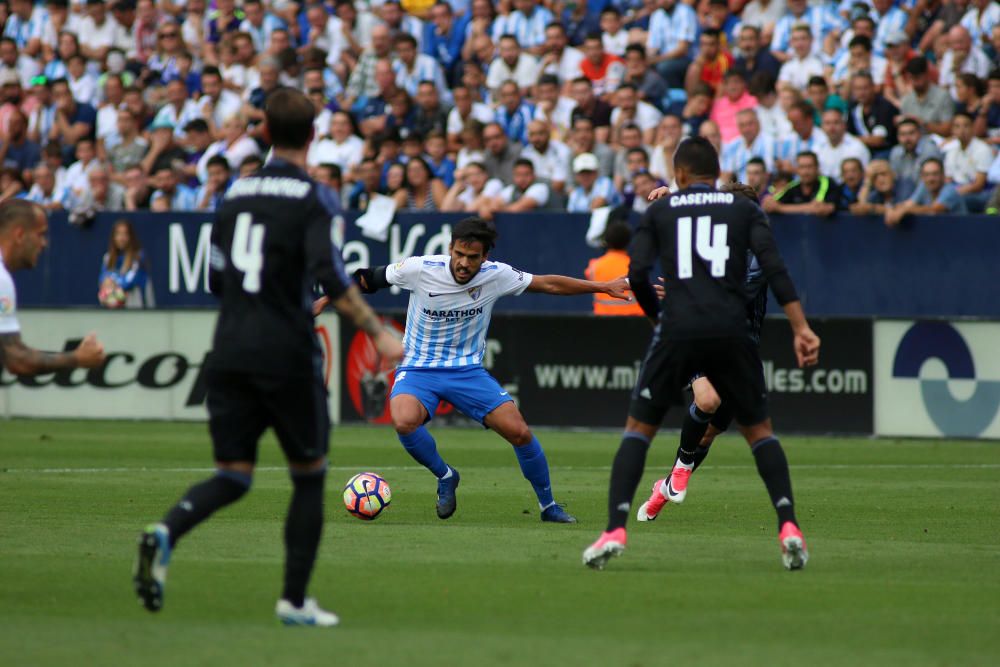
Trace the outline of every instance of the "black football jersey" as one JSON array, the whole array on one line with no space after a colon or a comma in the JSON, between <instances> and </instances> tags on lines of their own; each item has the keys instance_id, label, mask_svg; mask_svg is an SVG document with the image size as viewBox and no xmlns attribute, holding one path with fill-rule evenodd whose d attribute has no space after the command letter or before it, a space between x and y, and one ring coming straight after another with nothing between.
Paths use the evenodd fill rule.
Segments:
<instances>
[{"instance_id":1,"label":"black football jersey","mask_svg":"<svg viewBox=\"0 0 1000 667\"><path fill-rule=\"evenodd\" d=\"M748 258L751 254L757 257L763 276L782 305L798 299L764 213L757 204L745 198L704 185L696 185L653 202L642 218L630 249L631 262L629 275L633 285L649 284L650 272L658 258L665 281L665 294L660 315L663 336L670 339L747 336L748 296L747 292ZM655 315L655 301L650 308L640 299L647 314Z\"/></svg>"},{"instance_id":2,"label":"black football jersey","mask_svg":"<svg viewBox=\"0 0 1000 667\"><path fill-rule=\"evenodd\" d=\"M225 194L224 202L217 212L211 235L210 289L221 301L210 364L215 368L273 375L312 375L319 363L320 348L315 335L312 312L313 288L317 281L332 300L340 297L352 283L344 268L341 253L332 240L334 220L341 210L335 193L311 180L299 167L282 160L274 159L251 176L236 180Z\"/></svg>"}]
</instances>

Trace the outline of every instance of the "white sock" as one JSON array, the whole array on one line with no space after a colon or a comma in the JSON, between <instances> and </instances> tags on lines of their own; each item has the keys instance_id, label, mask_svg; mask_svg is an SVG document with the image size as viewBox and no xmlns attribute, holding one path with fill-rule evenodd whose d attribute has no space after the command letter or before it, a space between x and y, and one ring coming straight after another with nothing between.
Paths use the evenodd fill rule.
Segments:
<instances>
[{"instance_id":1,"label":"white sock","mask_svg":"<svg viewBox=\"0 0 1000 667\"><path fill-rule=\"evenodd\" d=\"M453 475L453 470L449 465L447 473L440 478L438 478L443 480L451 478Z\"/></svg>"}]
</instances>

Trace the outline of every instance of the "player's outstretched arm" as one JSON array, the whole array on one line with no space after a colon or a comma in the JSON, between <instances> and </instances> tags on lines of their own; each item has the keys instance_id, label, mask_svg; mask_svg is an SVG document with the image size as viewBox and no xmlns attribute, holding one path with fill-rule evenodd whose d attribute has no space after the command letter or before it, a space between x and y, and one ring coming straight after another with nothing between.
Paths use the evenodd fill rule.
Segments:
<instances>
[{"instance_id":1,"label":"player's outstretched arm","mask_svg":"<svg viewBox=\"0 0 1000 667\"><path fill-rule=\"evenodd\" d=\"M105 354L103 345L97 341L95 334L88 334L76 349L66 352L48 352L37 350L28 346L22 341L19 332L0 335L0 361L9 372L16 375L29 376L76 368L93 368L105 363Z\"/></svg>"},{"instance_id":2,"label":"player's outstretched arm","mask_svg":"<svg viewBox=\"0 0 1000 667\"><path fill-rule=\"evenodd\" d=\"M352 285L336 299L332 302L339 313L351 319L355 326L368 334L372 339L380 355L388 361L397 362L402 359L404 351L400 340L385 327L376 314L364 300L358 288Z\"/></svg>"},{"instance_id":3,"label":"player's outstretched arm","mask_svg":"<svg viewBox=\"0 0 1000 667\"><path fill-rule=\"evenodd\" d=\"M799 368L818 364L820 344L820 338L810 329L800 302L796 300L785 304L783 308L793 332L793 346Z\"/></svg>"},{"instance_id":4,"label":"player's outstretched arm","mask_svg":"<svg viewBox=\"0 0 1000 667\"><path fill-rule=\"evenodd\" d=\"M623 277L610 281L603 282L578 279L560 275L552 274L548 275L534 275L526 291L544 293L556 295L572 295L602 293L631 302L631 297L629 293L629 284L627 278Z\"/></svg>"}]
</instances>

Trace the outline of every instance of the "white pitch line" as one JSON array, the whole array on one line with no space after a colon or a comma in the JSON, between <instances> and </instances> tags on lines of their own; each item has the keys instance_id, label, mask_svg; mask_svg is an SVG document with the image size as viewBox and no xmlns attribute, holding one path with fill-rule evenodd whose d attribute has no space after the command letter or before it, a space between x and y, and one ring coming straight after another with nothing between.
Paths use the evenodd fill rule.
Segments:
<instances>
[{"instance_id":1,"label":"white pitch line","mask_svg":"<svg viewBox=\"0 0 1000 667\"><path fill-rule=\"evenodd\" d=\"M123 467L109 468L20 468L0 469L0 474L101 474L124 473L208 473L216 471L213 467L131 468ZM1000 469L1000 464L943 464L813 464L791 465L790 469L805 470L897 469ZM611 466L554 466L554 470L571 471L607 471ZM374 471L421 471L425 469L421 466L370 466ZM744 465L709 465L705 469L740 470L751 468L750 464ZM254 472L287 472L287 468L280 466L261 466L256 468ZM329 471L357 471L365 466L328 466ZM483 468L506 468L511 466L479 466Z\"/></svg>"}]
</instances>

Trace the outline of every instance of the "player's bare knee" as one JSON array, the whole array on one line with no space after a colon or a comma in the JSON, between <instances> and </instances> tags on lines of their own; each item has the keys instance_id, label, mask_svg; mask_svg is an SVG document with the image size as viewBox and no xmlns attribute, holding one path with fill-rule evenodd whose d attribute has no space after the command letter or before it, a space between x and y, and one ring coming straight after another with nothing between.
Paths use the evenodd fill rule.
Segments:
<instances>
[{"instance_id":1,"label":"player's bare knee","mask_svg":"<svg viewBox=\"0 0 1000 667\"><path fill-rule=\"evenodd\" d=\"M698 409L705 413L713 414L717 411L721 404L721 399L711 384L707 383L696 385L694 393L694 402Z\"/></svg>"},{"instance_id":2,"label":"player's bare knee","mask_svg":"<svg viewBox=\"0 0 1000 667\"><path fill-rule=\"evenodd\" d=\"M400 415L392 414L394 428L399 435L408 435L412 433L422 426L423 421L416 419L416 415Z\"/></svg>"},{"instance_id":3,"label":"player's bare knee","mask_svg":"<svg viewBox=\"0 0 1000 667\"><path fill-rule=\"evenodd\" d=\"M505 438L514 446L524 446L530 444L534 437L526 424L521 424L510 431L504 434Z\"/></svg>"}]
</instances>

